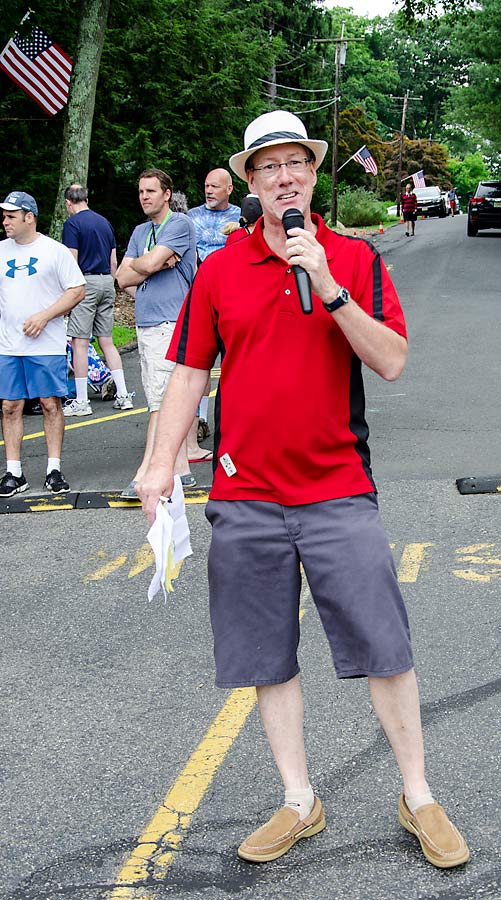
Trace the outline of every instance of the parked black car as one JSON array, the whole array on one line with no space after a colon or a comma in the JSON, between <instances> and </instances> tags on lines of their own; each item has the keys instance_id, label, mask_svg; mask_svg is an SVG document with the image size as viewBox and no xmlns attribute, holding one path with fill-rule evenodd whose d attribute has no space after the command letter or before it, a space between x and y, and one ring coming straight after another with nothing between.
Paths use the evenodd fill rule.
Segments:
<instances>
[{"instance_id":1,"label":"parked black car","mask_svg":"<svg viewBox=\"0 0 501 900\"><path fill-rule=\"evenodd\" d=\"M445 218L447 214L445 202L439 187L437 186L429 186L422 188L413 188L417 199L417 208L416 212L417 216L436 216L441 218Z\"/></svg>"},{"instance_id":2,"label":"parked black car","mask_svg":"<svg viewBox=\"0 0 501 900\"><path fill-rule=\"evenodd\" d=\"M501 181L481 181L477 187L475 193L469 202L468 208L467 231L467 236L476 236L479 230L491 228L497 228L501 229Z\"/></svg>"}]
</instances>

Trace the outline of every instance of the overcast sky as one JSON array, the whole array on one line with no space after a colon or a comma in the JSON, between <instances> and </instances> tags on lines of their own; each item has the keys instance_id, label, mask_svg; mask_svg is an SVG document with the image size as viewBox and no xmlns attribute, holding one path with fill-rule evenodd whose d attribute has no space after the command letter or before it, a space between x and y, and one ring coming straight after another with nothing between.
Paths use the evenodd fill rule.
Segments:
<instances>
[{"instance_id":1,"label":"overcast sky","mask_svg":"<svg viewBox=\"0 0 501 900\"><path fill-rule=\"evenodd\" d=\"M356 15L372 17L377 16L385 16L396 10L392 0L326 0L326 7L341 6L347 8L351 8Z\"/></svg>"}]
</instances>

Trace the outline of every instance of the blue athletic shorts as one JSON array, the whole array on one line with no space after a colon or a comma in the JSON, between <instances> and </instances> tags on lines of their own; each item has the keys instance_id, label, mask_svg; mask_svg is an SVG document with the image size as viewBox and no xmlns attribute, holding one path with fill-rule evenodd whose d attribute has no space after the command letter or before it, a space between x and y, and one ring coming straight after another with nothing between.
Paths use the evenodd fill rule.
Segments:
<instances>
[{"instance_id":1,"label":"blue athletic shorts","mask_svg":"<svg viewBox=\"0 0 501 900\"><path fill-rule=\"evenodd\" d=\"M285 683L299 672L296 652L299 641L299 601L301 585L301 563L325 631L338 677L389 676L408 671L413 666L408 619L399 587L393 560L374 493L292 507L261 501L208 501L206 515L212 526L212 538L209 556L210 609L216 665L216 684L222 688Z\"/></svg>"},{"instance_id":2,"label":"blue athletic shorts","mask_svg":"<svg viewBox=\"0 0 501 900\"><path fill-rule=\"evenodd\" d=\"M65 355L13 356L0 355L0 399L13 400L55 397L65 397L67 393L67 359Z\"/></svg>"}]
</instances>

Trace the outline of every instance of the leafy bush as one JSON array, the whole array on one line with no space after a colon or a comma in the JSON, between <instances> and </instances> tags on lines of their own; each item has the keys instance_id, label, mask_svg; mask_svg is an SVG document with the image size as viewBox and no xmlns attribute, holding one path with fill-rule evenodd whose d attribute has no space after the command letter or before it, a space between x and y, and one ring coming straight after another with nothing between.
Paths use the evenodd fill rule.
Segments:
<instances>
[{"instance_id":1,"label":"leafy bush","mask_svg":"<svg viewBox=\"0 0 501 900\"><path fill-rule=\"evenodd\" d=\"M318 213L323 217L328 213L330 213L331 203L332 181L331 176L323 172L319 172L317 176L317 183L314 190L311 207L313 211Z\"/></svg>"},{"instance_id":2,"label":"leafy bush","mask_svg":"<svg viewBox=\"0 0 501 900\"><path fill-rule=\"evenodd\" d=\"M344 189L338 194L337 211L338 221L346 227L375 225L387 218L386 205L376 198L374 194L361 187Z\"/></svg>"}]
</instances>

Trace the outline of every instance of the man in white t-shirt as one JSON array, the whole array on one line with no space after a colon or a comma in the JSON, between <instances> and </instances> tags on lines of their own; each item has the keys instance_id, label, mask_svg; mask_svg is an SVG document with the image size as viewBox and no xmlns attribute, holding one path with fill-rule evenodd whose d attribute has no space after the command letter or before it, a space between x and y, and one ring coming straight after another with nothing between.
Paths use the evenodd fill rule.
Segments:
<instances>
[{"instance_id":1,"label":"man in white t-shirt","mask_svg":"<svg viewBox=\"0 0 501 900\"><path fill-rule=\"evenodd\" d=\"M2 423L7 462L5 475L0 481L0 498L8 498L30 487L22 471L21 450L23 435L23 410L25 400L40 397L48 457L45 488L55 494L68 492L70 488L61 471L61 453L64 431L64 419L61 402L67 391L66 333L64 317L85 295L85 279L70 251L56 241L37 232L38 205L32 196L22 191L12 191L0 205L3 212L3 226L8 239L0 241L0 396L2 400Z\"/></svg>"}]
</instances>

